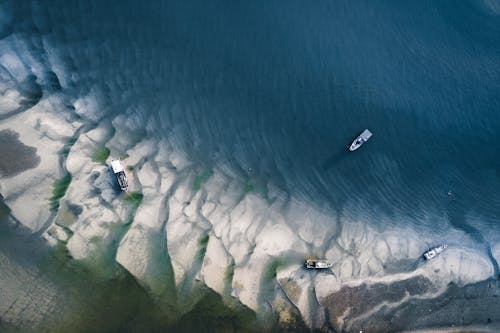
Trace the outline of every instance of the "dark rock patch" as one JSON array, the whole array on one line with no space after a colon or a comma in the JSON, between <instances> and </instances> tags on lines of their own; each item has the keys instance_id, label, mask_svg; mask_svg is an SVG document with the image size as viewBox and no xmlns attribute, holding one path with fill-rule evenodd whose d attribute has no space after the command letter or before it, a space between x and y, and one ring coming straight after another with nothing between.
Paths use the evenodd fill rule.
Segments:
<instances>
[{"instance_id":1,"label":"dark rock patch","mask_svg":"<svg viewBox=\"0 0 500 333\"><path fill-rule=\"evenodd\" d=\"M17 132L10 130L0 130L0 177L12 177L24 171L37 167L40 162L40 158L37 154L37 149L23 144L19 139L19 135Z\"/></svg>"}]
</instances>

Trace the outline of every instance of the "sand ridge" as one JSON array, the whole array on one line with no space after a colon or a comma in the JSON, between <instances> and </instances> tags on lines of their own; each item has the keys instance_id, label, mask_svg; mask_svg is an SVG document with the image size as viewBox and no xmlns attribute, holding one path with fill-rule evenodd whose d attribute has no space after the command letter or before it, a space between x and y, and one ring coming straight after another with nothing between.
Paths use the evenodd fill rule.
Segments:
<instances>
[{"instance_id":1,"label":"sand ridge","mask_svg":"<svg viewBox=\"0 0 500 333\"><path fill-rule=\"evenodd\" d=\"M11 177L2 179L1 193L16 219L33 231L41 234L51 244L64 244L74 259L94 268L104 277L113 275L113 265L118 264L128 270L157 301L178 308L180 314L190 311L201 296L194 293L195 281L200 281L227 299L235 299L256 312L264 323L274 311L282 318L291 318L298 312L310 328L334 327L347 329L386 308L396 308L416 300L432 299L446 292L450 283L462 286L485 280L493 276L492 264L485 252L455 244L433 261L424 263L420 255L428 248L422 239L438 244L444 235L430 234L426 230L400 229L377 230L361 219L353 221L332 212L318 209L303 199L285 193L269 183L262 192L247 186L240 172L221 164L206 170L190 161L188 156L177 149L175 141L159 141L148 134L148 128L124 115L105 120L99 111L101 107L92 92L74 102L71 109L57 94L45 96L25 110L11 105L23 92L10 87L8 92L0 97L0 103L4 108L0 130L13 129L23 144L35 148L40 158L40 164ZM382 290L398 283L403 291L388 301L382 297L368 310L355 303L339 312L334 311L338 306L330 301L341 295L364 295L364 289L377 288ZM108 166L110 158L121 158L127 169L133 195L120 192ZM304 258L311 255L326 257L334 262L333 268L324 272L308 271L303 268ZM12 52L0 59L12 76L28 77L27 70ZM50 201L55 195L55 182L71 175L51 209ZM423 281L424 287L413 293L404 292L406 282ZM108 149L110 154L103 160L96 159L96 151ZM493 255L499 258L497 243L493 248Z\"/></svg>"}]
</instances>

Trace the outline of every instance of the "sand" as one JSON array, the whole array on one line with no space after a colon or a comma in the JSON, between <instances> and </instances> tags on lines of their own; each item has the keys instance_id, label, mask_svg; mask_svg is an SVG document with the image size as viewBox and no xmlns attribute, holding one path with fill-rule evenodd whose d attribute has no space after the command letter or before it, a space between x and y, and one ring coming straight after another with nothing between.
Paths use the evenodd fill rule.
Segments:
<instances>
[{"instance_id":1,"label":"sand","mask_svg":"<svg viewBox=\"0 0 500 333\"><path fill-rule=\"evenodd\" d=\"M222 164L205 171L194 165L184 153L175 148L175 140L159 142L147 133L149 129L138 127L134 119L124 115L105 120L92 92L74 102L74 108L69 108L58 98L48 95L23 111L15 107L16 89L12 88L0 98L3 109L0 135L5 153L12 157L1 165L1 193L15 218L28 228L43 235L48 243L66 246L72 258L111 276L113 264L120 264L157 300L179 309L179 316L190 311L202 296L195 293L195 281L201 282L228 300L236 300L256 312L264 322L274 310L285 321L299 314L310 328L321 328L330 325L349 329L388 309L435 298L445 294L451 284L465 286L489 279L495 273L485 250L469 246L471 242L451 244L446 252L430 262L424 262L421 256L428 246L423 240L436 245L447 236L420 230L393 227L383 230L372 228L362 217L354 221L326 210L318 210L312 203L285 193L271 184L267 184L267 195L247 188L239 173ZM122 158L129 177L131 192L142 195L142 202L131 202L127 194L120 192L108 165L111 158ZM329 258L334 264L332 269L321 272L304 270L303 260L310 255ZM54 182L71 173L71 181L58 202L58 208L52 210L49 199L53 196ZM10 54L0 59L11 65L5 68L13 75L26 76L26 69ZM111 150L107 161L95 161L95 151L103 146ZM340 295L348 295L355 300L349 307L339 307L334 301ZM412 293L406 291L414 281L424 281L425 288ZM392 298L384 300L384 290L392 286L401 290ZM368 294L378 300L370 310L361 306ZM500 243L492 243L492 255L499 260ZM468 236L456 231L453 238Z\"/></svg>"},{"instance_id":2,"label":"sand","mask_svg":"<svg viewBox=\"0 0 500 333\"><path fill-rule=\"evenodd\" d=\"M315 211L304 202L279 196L271 203L257 193L245 193L244 184L221 169L213 169L200 185L193 186L200 173L191 167L181 154L168 154L172 149L150 139L134 143L125 141L121 134L109 135L113 132L101 126L79 134L62 166L56 163L65 138L72 135L53 135L49 144L41 145L34 138L43 137L42 133L33 130L29 136L15 118L29 115L24 113L9 120L11 125L20 128L20 140L37 148L41 157L40 165L13 177L8 186L2 185L2 193L15 216L24 224L34 230L44 227L46 239L66 244L72 257L90 265L101 265L107 254L116 253L114 260L130 272L152 296L162 300L174 288L177 294L175 305L185 313L192 308L196 299L186 297L193 289L193 281L198 280L225 297L233 297L263 316L276 307L282 314L297 311L309 327L322 327L327 320L322 309L332 309L328 299L344 288L374 285L389 285L416 277L425 278L433 286L425 297L435 297L446 290L448 282L464 285L487 279L493 275L493 268L487 256L480 251L452 245L447 251L433 261L400 271L396 267L405 267L404 260L418 263L427 246L418 240L428 236L413 230L392 230L377 231L362 221L345 221L340 229L336 222L338 217ZM93 152L101 145L110 146L113 157L126 151L129 156L123 163L130 168L131 191L143 193L143 201L135 211L118 190L107 165L92 161ZM71 173L72 180L61 202L61 208L53 217L46 202L35 198L49 197L53 181L59 177L62 168ZM334 262L333 269L323 273L306 271L302 265L304 258L312 254L326 257ZM335 321L341 327L350 327L350 321L361 319L343 311ZM23 176L32 179L49 179L33 187L20 180ZM33 201L38 209L26 212L22 207L27 200ZM392 306L396 307L412 300L412 295L397 300ZM493 255L498 256L498 247L493 247Z\"/></svg>"}]
</instances>

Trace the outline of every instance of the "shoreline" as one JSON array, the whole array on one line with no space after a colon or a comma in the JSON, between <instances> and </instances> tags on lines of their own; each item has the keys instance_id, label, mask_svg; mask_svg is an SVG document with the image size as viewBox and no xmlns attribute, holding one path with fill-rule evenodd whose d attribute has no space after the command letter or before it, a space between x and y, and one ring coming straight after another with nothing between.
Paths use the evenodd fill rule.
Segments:
<instances>
[{"instance_id":1,"label":"shoreline","mask_svg":"<svg viewBox=\"0 0 500 333\"><path fill-rule=\"evenodd\" d=\"M223 164L205 168L192 162L185 153L176 148L176 139L154 140L148 127L133 117L122 115L104 117L93 91L70 102L58 91L41 96L17 88L13 80L8 86L8 93L0 97L0 132L13 129L21 145L34 149L41 160L18 174L1 177L0 193L11 212L13 218L56 249L62 248L70 261L88 269L98 281L112 281L117 271L123 268L164 313L181 318L196 309L205 296L198 286L203 285L219 295L223 303L240 305L255 314L263 330L272 330L276 321L283 325L305 325L311 329L358 330L370 325L370 321L385 323L384 319L410 308L425 312L434 301L455 301L453 295L460 294L455 309L468 299L460 292L470 289L480 296L482 289L473 286L491 284L494 271L491 258L465 232L453 229L447 224L435 233L413 225L397 227L395 223L376 227L359 214L354 218L319 208L295 193L288 193L278 187ZM30 69L17 65L23 63L11 49L5 65L19 81L28 80L35 89L38 83L58 79L61 89L75 83L61 73L40 71L48 64L37 64ZM132 197L119 191L107 164L111 158L122 158L128 171ZM454 239L448 250L431 262L422 262L421 255L429 247L422 240L438 243L449 237ZM333 261L332 269L324 272L308 271L303 268L304 259L312 254ZM450 319L444 313L436 324L428 314L417 326L438 326ZM500 322L500 314L478 300L477 307L493 312L490 319L494 324ZM44 280L50 286L47 293L35 296L48 303L58 287ZM500 241L492 238L492 255L498 262L500 254ZM406 313L398 322L405 330L405 321L414 319ZM46 62L58 64L55 53ZM16 302L15 294L9 301L8 307ZM17 324L16 318L6 324ZM464 319L452 317L457 323ZM387 327L373 326L381 331Z\"/></svg>"},{"instance_id":2,"label":"shoreline","mask_svg":"<svg viewBox=\"0 0 500 333\"><path fill-rule=\"evenodd\" d=\"M41 232L49 244L66 246L72 258L92 267L99 268L104 277L111 274L105 267L111 259L127 270L160 304L166 298L178 299L174 305L182 314L196 306L197 296L188 302L180 300L193 293L193 281L200 281L223 297L234 298L257 313L262 322L269 321L268 314L280 309L279 318L288 318L297 311L310 328L321 328L330 320L330 325L345 327L343 314L334 321L318 315L329 308L327 299L344 288L377 285L388 285L418 277L427 279L432 287L424 293L416 295L417 299L435 298L445 292L449 282L465 285L488 279L493 273L491 265L483 253L467 248L452 246L436 259L410 270L386 272L387 265L403 260L418 262L426 247L418 241L423 235L408 236L413 230L396 229L379 232L362 222L346 221L337 226L338 217L328 216L286 195L269 184L266 199L258 192L247 191L244 182L236 178L225 167L199 172L182 153L177 152L166 143L149 139L133 142L127 141L127 131L117 131L108 125L123 122L116 119L87 131L81 131L83 123L69 123L59 118L57 113L41 109L36 113L28 111L11 117L0 126L19 129L20 142L37 148L42 161L38 167L8 179L7 186L2 187L2 193L16 218L35 232ZM126 195L118 191L105 163L92 161L98 147L106 147L114 158L127 152L124 162L129 169L130 191L143 195L143 201L135 207L126 202ZM47 202L27 198L48 197L53 190L52 182L42 182L36 187L18 185L19 179L29 177L24 181L31 184L33 179L57 179L47 161L56 161L61 157L64 164L56 170L65 170L73 176L60 200L58 209L50 214ZM302 260L311 253L333 259L332 274L304 271ZM37 137L45 134L33 131L32 124L48 112L53 123L45 120L46 128L45 136L57 138L48 144ZM33 201L35 209L25 212L19 209L27 199ZM78 134L65 156L59 154L78 130ZM48 228L40 230L39 216L46 216ZM401 299L393 305L397 306L411 299ZM62 128L64 133L49 133Z\"/></svg>"}]
</instances>

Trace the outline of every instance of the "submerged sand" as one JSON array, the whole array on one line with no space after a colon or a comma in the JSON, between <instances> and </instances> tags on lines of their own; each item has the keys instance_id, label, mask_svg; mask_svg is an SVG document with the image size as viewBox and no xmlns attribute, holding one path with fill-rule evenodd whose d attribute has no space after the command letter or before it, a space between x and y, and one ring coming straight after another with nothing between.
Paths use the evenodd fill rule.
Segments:
<instances>
[{"instance_id":1,"label":"submerged sand","mask_svg":"<svg viewBox=\"0 0 500 333\"><path fill-rule=\"evenodd\" d=\"M106 119L99 111L99 102L91 92L70 104L54 94L43 97L33 106L24 109L11 98L24 92L10 89L9 101L1 101L0 105L10 105L0 125L0 139L5 140L4 151L11 159L0 163L2 169L0 193L11 210L11 218L58 249L63 248L73 261L85 267L101 280L112 280L118 270L125 270L171 320L180 320L203 304L206 295L198 286L209 287L227 306L242 305L254 311L264 331L273 329L276 321L285 326L304 325L326 331L378 331L415 329L448 325L466 327L483 322L488 328L498 324L500 319L493 295L498 292L491 259L483 249L478 249L463 231L435 232L406 227L377 229L361 216L355 220L288 193L270 183L263 183L251 174L232 169L223 163L206 169L194 163L177 146L175 137L159 140L132 118L124 115ZM127 169L132 195L120 192L108 166L110 158L121 158ZM420 257L427 247L422 239L435 244L446 238L459 240L435 260L425 263ZM321 272L304 270L303 260L310 255L329 258L334 264L331 270ZM30 308L1 317L5 325L22 325L22 318L31 316L35 309ZM484 312L477 321L465 315L461 318L445 315L459 309ZM2 309L11 309L20 298L15 295L2 302ZM96 153L105 146L111 154L106 161L96 160ZM499 260L499 239L492 239L492 255ZM480 295L485 289L487 301L483 303L466 295ZM429 308L440 313L439 320L423 314ZM58 289L48 282L48 297ZM70 78L59 78L63 89Z\"/></svg>"}]
</instances>

